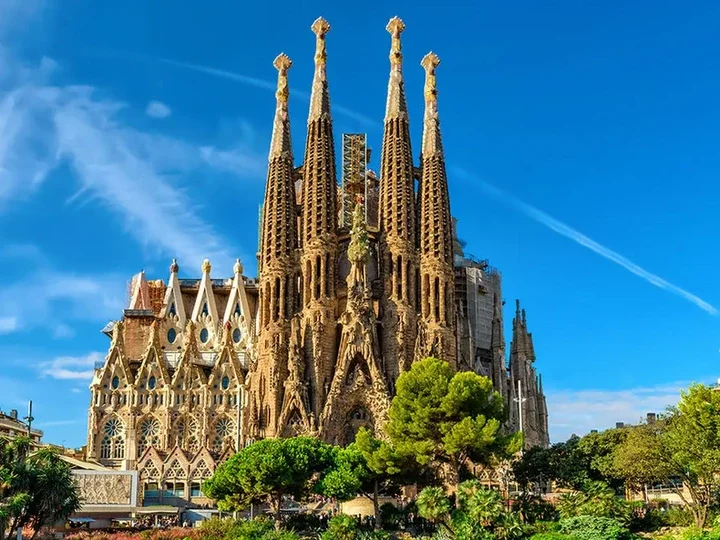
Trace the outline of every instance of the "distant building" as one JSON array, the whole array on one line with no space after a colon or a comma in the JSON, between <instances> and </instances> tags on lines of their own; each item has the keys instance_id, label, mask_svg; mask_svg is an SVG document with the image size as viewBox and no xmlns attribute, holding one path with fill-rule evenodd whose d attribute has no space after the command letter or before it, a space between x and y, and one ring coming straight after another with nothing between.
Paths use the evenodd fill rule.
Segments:
<instances>
[{"instance_id":1,"label":"distant building","mask_svg":"<svg viewBox=\"0 0 720 540\"><path fill-rule=\"evenodd\" d=\"M13 438L19 436L28 436L28 426L18 418L18 411L13 409L7 414L1 411L0 412L0 437L8 437ZM30 431L29 436L32 441L38 443L42 441L43 431L33 428Z\"/></svg>"}]
</instances>

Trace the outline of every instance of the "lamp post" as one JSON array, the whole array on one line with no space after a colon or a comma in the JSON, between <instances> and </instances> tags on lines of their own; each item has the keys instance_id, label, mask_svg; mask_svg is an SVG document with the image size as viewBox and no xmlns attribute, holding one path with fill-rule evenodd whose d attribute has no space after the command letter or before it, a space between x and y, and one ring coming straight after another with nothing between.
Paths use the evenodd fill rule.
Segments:
<instances>
[{"instance_id":1,"label":"lamp post","mask_svg":"<svg viewBox=\"0 0 720 540\"><path fill-rule=\"evenodd\" d=\"M523 423L524 419L523 410L523 404L528 398L523 398L522 389L522 381L518 378L517 385L517 396L514 400L518 405L519 428L519 432L523 434ZM521 455L523 454L524 446L524 441L520 451Z\"/></svg>"},{"instance_id":2,"label":"lamp post","mask_svg":"<svg viewBox=\"0 0 720 540\"><path fill-rule=\"evenodd\" d=\"M33 422L34 418L32 415L32 401L31 399L28 403L28 415L22 420L25 420L27 424L27 434L28 438L31 438L31 430L32 420Z\"/></svg>"}]
</instances>

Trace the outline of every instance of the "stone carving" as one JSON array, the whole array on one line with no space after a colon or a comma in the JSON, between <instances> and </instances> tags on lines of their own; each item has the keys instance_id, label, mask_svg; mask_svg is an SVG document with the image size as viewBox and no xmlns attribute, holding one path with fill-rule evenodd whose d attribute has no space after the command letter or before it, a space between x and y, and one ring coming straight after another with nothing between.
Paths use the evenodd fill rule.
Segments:
<instances>
[{"instance_id":1,"label":"stone carving","mask_svg":"<svg viewBox=\"0 0 720 540\"><path fill-rule=\"evenodd\" d=\"M88 506L93 505L123 505L128 506L132 504L132 478L129 474L117 473L97 474L96 472L88 473L81 471L73 471L75 481L80 493L80 497L84 505Z\"/></svg>"}]
</instances>

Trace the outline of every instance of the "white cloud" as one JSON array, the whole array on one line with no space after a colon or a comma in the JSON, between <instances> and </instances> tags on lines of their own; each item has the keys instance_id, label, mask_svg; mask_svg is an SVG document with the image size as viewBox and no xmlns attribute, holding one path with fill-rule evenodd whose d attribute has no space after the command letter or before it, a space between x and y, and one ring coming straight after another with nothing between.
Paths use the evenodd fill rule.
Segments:
<instances>
[{"instance_id":1,"label":"white cloud","mask_svg":"<svg viewBox=\"0 0 720 540\"><path fill-rule=\"evenodd\" d=\"M146 114L152 118L163 119L168 117L173 113L169 106L159 101L150 101L146 108Z\"/></svg>"},{"instance_id":2,"label":"white cloud","mask_svg":"<svg viewBox=\"0 0 720 540\"><path fill-rule=\"evenodd\" d=\"M679 400L681 391L690 385L692 381L681 381L656 386L611 390L546 390L550 434L553 442L565 441L572 434L583 435L594 429L601 431L615 426L616 422L637 423L646 417L647 413L663 413L668 406L676 404Z\"/></svg>"},{"instance_id":3,"label":"white cloud","mask_svg":"<svg viewBox=\"0 0 720 540\"><path fill-rule=\"evenodd\" d=\"M76 393L81 393L83 390L80 388L73 388L72 387L71 392Z\"/></svg>"},{"instance_id":4,"label":"white cloud","mask_svg":"<svg viewBox=\"0 0 720 540\"><path fill-rule=\"evenodd\" d=\"M39 66L28 68L14 63L8 80L0 80L0 212L12 201L29 197L40 187L50 171L63 162L69 163L78 186L77 192L68 202L93 200L104 204L125 222L128 232L142 245L156 250L168 257L176 257L183 263L197 267L204 258L210 258L216 267L230 269L238 253L231 253L228 244L200 214L192 200L183 190L182 179L191 173L207 168L248 178L262 179L265 165L264 153L255 152L250 145L241 142L228 148L199 145L161 134L145 132L128 126L120 119L127 105L99 96L98 90L85 86L54 86L48 82L52 78L53 62L46 59Z\"/></svg>"},{"instance_id":5,"label":"white cloud","mask_svg":"<svg viewBox=\"0 0 720 540\"><path fill-rule=\"evenodd\" d=\"M19 329L17 317L13 316L7 316L5 317L0 317L0 335L12 333Z\"/></svg>"},{"instance_id":6,"label":"white cloud","mask_svg":"<svg viewBox=\"0 0 720 540\"><path fill-rule=\"evenodd\" d=\"M58 319L93 321L105 321L118 315L126 304L126 280L116 275L83 275L42 268L19 280L0 287L0 320L14 319L15 329L31 327L50 326L49 333L57 338L70 336L72 330L63 323L57 323Z\"/></svg>"},{"instance_id":7,"label":"white cloud","mask_svg":"<svg viewBox=\"0 0 720 540\"><path fill-rule=\"evenodd\" d=\"M104 353L96 352L92 352L84 356L77 357L67 356L57 357L49 361L40 363L39 368L41 375L47 376L60 380L91 379L94 372L94 367L96 363L104 360Z\"/></svg>"},{"instance_id":8,"label":"white cloud","mask_svg":"<svg viewBox=\"0 0 720 540\"><path fill-rule=\"evenodd\" d=\"M523 214L559 234L575 242L618 265L651 284L659 288L681 297L712 315L718 315L719 311L714 306L692 293L667 281L659 276L648 271L616 252L602 245L562 222L529 204L506 192L480 179L472 177L474 182L490 195L514 208ZM462 175L470 178L472 176L458 169Z\"/></svg>"}]
</instances>

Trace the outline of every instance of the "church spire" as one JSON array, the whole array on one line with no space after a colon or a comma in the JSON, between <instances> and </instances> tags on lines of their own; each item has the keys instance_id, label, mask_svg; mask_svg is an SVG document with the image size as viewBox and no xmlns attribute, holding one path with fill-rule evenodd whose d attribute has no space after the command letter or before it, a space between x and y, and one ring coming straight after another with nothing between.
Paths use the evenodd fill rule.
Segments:
<instances>
[{"instance_id":1,"label":"church spire","mask_svg":"<svg viewBox=\"0 0 720 540\"><path fill-rule=\"evenodd\" d=\"M452 223L444 154L442 148L437 107L437 90L435 72L440 60L433 52L426 54L421 63L426 73L425 90L425 107L421 161L422 171L418 198L419 214L420 270L422 285L421 297L423 301L422 312L430 343L434 342L446 359L452 364L455 359L456 346L454 337L455 321L454 282L452 247Z\"/></svg>"},{"instance_id":2,"label":"church spire","mask_svg":"<svg viewBox=\"0 0 720 540\"><path fill-rule=\"evenodd\" d=\"M336 204L336 170L333 133L326 68L327 59L325 35L330 31L330 24L323 18L318 18L311 27L316 36L315 68L312 86L305 153L303 187L303 248L305 249L317 241L321 242L326 241L335 236L337 219Z\"/></svg>"},{"instance_id":3,"label":"church spire","mask_svg":"<svg viewBox=\"0 0 720 540\"><path fill-rule=\"evenodd\" d=\"M293 257L297 247L295 193L293 178L293 158L290 134L290 126L288 110L289 91L287 73L293 62L286 54L281 54L274 60L274 65L278 71L278 80L276 96L276 106L269 157L268 174L262 220L261 247L261 276L265 270L272 271L278 266L288 265Z\"/></svg>"},{"instance_id":4,"label":"church spire","mask_svg":"<svg viewBox=\"0 0 720 540\"><path fill-rule=\"evenodd\" d=\"M400 35L406 28L401 18L393 17L386 27L391 36L390 67L380 171L380 215L381 227L389 245L398 242L409 244L415 242L415 211L412 156L407 108L402 70L402 59Z\"/></svg>"}]
</instances>

